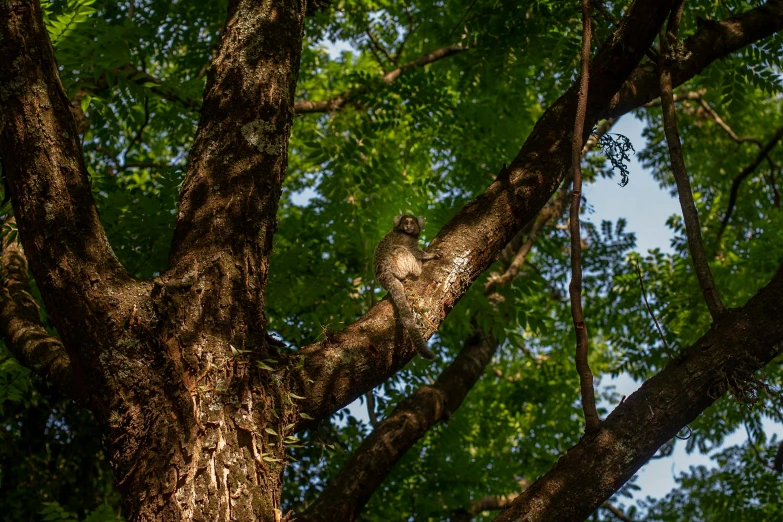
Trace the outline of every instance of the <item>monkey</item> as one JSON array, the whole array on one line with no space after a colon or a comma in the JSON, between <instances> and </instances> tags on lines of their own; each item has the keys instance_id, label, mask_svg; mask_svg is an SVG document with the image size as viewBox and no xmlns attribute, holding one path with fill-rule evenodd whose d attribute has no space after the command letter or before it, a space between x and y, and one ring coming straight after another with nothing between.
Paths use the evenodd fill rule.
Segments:
<instances>
[{"instance_id":1,"label":"monkey","mask_svg":"<svg viewBox=\"0 0 783 522\"><path fill-rule=\"evenodd\" d=\"M438 357L427 346L423 335L416 325L410 304L407 299L402 281L409 277L416 278L421 274L422 266L422 261L439 258L437 254L426 253L419 248L418 239L425 222L424 218L411 215L401 215L394 218L394 228L384 236L375 249L373 266L376 279L384 289L388 291L399 314L400 320L420 355L426 360L434 360Z\"/></svg>"},{"instance_id":2,"label":"monkey","mask_svg":"<svg viewBox=\"0 0 783 522\"><path fill-rule=\"evenodd\" d=\"M783 473L783 442L781 442L776 453L773 466L774 470L779 473Z\"/></svg>"}]
</instances>

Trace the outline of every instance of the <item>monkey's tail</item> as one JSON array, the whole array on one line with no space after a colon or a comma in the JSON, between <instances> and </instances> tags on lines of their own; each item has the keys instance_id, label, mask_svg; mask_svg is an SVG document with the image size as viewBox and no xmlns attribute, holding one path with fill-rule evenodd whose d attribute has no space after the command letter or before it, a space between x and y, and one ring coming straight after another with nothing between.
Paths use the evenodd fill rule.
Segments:
<instances>
[{"instance_id":1,"label":"monkey's tail","mask_svg":"<svg viewBox=\"0 0 783 522\"><path fill-rule=\"evenodd\" d=\"M402 282L392 276L388 282L388 290L397 309L402 323L418 352L421 357L428 360L433 360L437 359L437 355L428 348L425 340L422 334L416 325L414 317L406 296Z\"/></svg>"}]
</instances>

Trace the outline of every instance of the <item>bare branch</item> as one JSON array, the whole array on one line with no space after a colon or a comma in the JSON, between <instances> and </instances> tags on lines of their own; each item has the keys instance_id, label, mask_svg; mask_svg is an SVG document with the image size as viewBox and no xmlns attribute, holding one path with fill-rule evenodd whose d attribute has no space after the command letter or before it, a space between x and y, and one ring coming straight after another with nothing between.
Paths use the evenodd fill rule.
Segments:
<instances>
[{"instance_id":1,"label":"bare branch","mask_svg":"<svg viewBox=\"0 0 783 522\"><path fill-rule=\"evenodd\" d=\"M750 9L743 13L732 17L724 21L700 20L698 30L683 42L682 53L683 59L671 64L672 86L676 87L698 74L711 63L730 54L743 47L773 34L783 28L783 0L769 0L764 5ZM622 87L613 97L608 109L600 115L604 118L619 116L660 96L660 83L658 69L652 64L643 64L629 76Z\"/></svg>"},{"instance_id":2,"label":"bare branch","mask_svg":"<svg viewBox=\"0 0 783 522\"><path fill-rule=\"evenodd\" d=\"M428 262L420 279L412 285L422 309L426 309L430 329L439 325L472 281L490 265L518 231L531 221L559 186L570 164L570 131L576 105L575 89L572 88L546 111L511 165L485 191L447 223L430 245L430 249L439 251L440 259ZM402 332L397 328L391 303L384 299L360 319L328 339L300 349L305 358L304 369L296 374L298 394L309 397L302 411L316 418L323 418L382 382L405 364L414 354L413 350L402 345ZM629 9L614 38L608 40L596 55L591 66L591 95L588 101L586 127L601 117L620 115L659 96L659 74L645 67L634 69L668 14L672 3L637 0ZM676 79L681 83L699 72L710 63L741 47L766 36L783 26L783 0L773 0L726 22L714 22L687 41L693 46L687 68L675 68ZM622 95L612 95L622 86ZM299 430L309 423L302 421Z\"/></svg>"},{"instance_id":3,"label":"bare branch","mask_svg":"<svg viewBox=\"0 0 783 522\"><path fill-rule=\"evenodd\" d=\"M615 506L607 502L606 502L600 506L607 510L615 516L615 517L623 522L634 522L630 518L625 515L622 511Z\"/></svg>"},{"instance_id":4,"label":"bare branch","mask_svg":"<svg viewBox=\"0 0 783 522\"><path fill-rule=\"evenodd\" d=\"M761 142L757 139L752 137L741 137L737 135L719 115L709 104L706 100L698 96L697 101L704 110L711 118L718 125L737 143L751 142L761 146Z\"/></svg>"},{"instance_id":5,"label":"bare branch","mask_svg":"<svg viewBox=\"0 0 783 522\"><path fill-rule=\"evenodd\" d=\"M671 160L671 166L677 187L693 264L705 301L714 321L726 311L722 302L710 269L702 240L700 223L685 165L677 127L672 88L672 79L671 64L674 59L676 36L682 11L682 0L679 0L670 18L665 34L661 34L662 58L659 62L661 99L663 114L664 130Z\"/></svg>"},{"instance_id":6,"label":"bare branch","mask_svg":"<svg viewBox=\"0 0 783 522\"><path fill-rule=\"evenodd\" d=\"M124 159L128 159L127 158L128 153L132 150L135 145L142 143L144 129L148 126L150 118L149 104L149 100L146 96L144 99L144 118L140 126L135 135L131 140L122 155Z\"/></svg>"},{"instance_id":7,"label":"bare branch","mask_svg":"<svg viewBox=\"0 0 783 522\"><path fill-rule=\"evenodd\" d=\"M753 161L742 170L732 181L727 209L720 226L716 239L716 248L719 248L721 240L730 220L735 208L739 189L743 181L752 174L765 158L769 158L769 153L783 137L783 127L780 127L767 142L763 146Z\"/></svg>"},{"instance_id":8,"label":"bare branch","mask_svg":"<svg viewBox=\"0 0 783 522\"><path fill-rule=\"evenodd\" d=\"M365 395L367 406L368 415L370 423L373 428L377 427L379 422L377 417L375 403L374 391L370 389Z\"/></svg>"},{"instance_id":9,"label":"bare branch","mask_svg":"<svg viewBox=\"0 0 783 522\"><path fill-rule=\"evenodd\" d=\"M495 518L496 522L527 520L584 520L610 497L668 441L725 393L731 386L747 381L757 370L783 353L783 265L769 283L741 308L729 310L725 317L683 353L676 363L671 363L618 406L603 422L598 434L583 437L581 441L565 453L554 467L518 496L509 508Z\"/></svg>"},{"instance_id":10,"label":"bare branch","mask_svg":"<svg viewBox=\"0 0 783 522\"><path fill-rule=\"evenodd\" d=\"M588 336L587 327L582 307L582 285L580 212L582 183L581 160L589 81L589 57L591 33L590 0L582 0L582 20L583 28L580 83L572 144L571 158L574 178L570 213L570 223L571 265L572 277L569 287L571 310L576 336L576 365L580 380L581 397L586 426L585 430L588 434L597 431L600 426L600 419L596 411L592 373L588 363Z\"/></svg>"},{"instance_id":11,"label":"bare branch","mask_svg":"<svg viewBox=\"0 0 783 522\"><path fill-rule=\"evenodd\" d=\"M297 114L333 112L342 108L347 104L366 91L359 89L355 90L348 90L327 100L321 101L299 101L294 104L294 108ZM385 84L390 84L405 72L416 67L422 67L452 55L468 50L459 44L443 47L424 55L417 59L384 74L381 79Z\"/></svg>"},{"instance_id":12,"label":"bare branch","mask_svg":"<svg viewBox=\"0 0 783 522\"><path fill-rule=\"evenodd\" d=\"M672 354L669 347L662 330L651 308L647 299L643 280L642 275L641 269L637 261L636 266L639 280L643 299L648 312L651 318L652 318L657 329L666 351L670 360L672 358Z\"/></svg>"},{"instance_id":13,"label":"bare branch","mask_svg":"<svg viewBox=\"0 0 783 522\"><path fill-rule=\"evenodd\" d=\"M77 373L62 343L55 337L49 334L41 323L38 306L30 292L29 283L28 264L16 232L8 231L2 236L2 288L0 288L0 332L9 350L19 362L56 387L61 393L85 406L89 406L83 380ZM5 220L4 227L15 228L15 221L13 217Z\"/></svg>"}]
</instances>

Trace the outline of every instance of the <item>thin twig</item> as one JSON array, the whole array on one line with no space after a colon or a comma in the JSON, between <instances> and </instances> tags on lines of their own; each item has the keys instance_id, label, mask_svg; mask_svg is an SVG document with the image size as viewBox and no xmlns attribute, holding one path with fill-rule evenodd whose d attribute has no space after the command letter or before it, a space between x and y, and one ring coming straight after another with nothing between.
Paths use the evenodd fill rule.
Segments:
<instances>
[{"instance_id":1,"label":"thin twig","mask_svg":"<svg viewBox=\"0 0 783 522\"><path fill-rule=\"evenodd\" d=\"M148 126L150 118L149 103L149 98L145 96L144 101L144 117L143 121L135 135L131 140L125 150L122 154L123 159L127 159L127 155L130 153L134 146L142 143L143 133L146 127Z\"/></svg>"},{"instance_id":2,"label":"thin twig","mask_svg":"<svg viewBox=\"0 0 783 522\"><path fill-rule=\"evenodd\" d=\"M713 320L715 320L724 313L725 309L718 292L708 263L702 240L699 219L685 165L677 127L672 88L672 56L671 49L676 40L684 0L680 0L674 6L665 33L661 35L661 43L664 53L659 63L660 75L660 84L664 129L669 150L672 170L677 187L690 251L696 274L706 303Z\"/></svg>"},{"instance_id":3,"label":"thin twig","mask_svg":"<svg viewBox=\"0 0 783 522\"><path fill-rule=\"evenodd\" d=\"M748 165L733 179L730 191L729 201L726 212L720 226L716 239L716 248L719 248L720 242L735 208L739 189L742 182L755 171L772 149L783 137L783 126L777 130L773 136L761 149L752 162Z\"/></svg>"},{"instance_id":4,"label":"thin twig","mask_svg":"<svg viewBox=\"0 0 783 522\"><path fill-rule=\"evenodd\" d=\"M576 365L580 380L581 395L586 427L584 432L592 433L600 429L600 420L596 411L593 383L593 376L588 363L588 334L582 307L581 237L579 216L582 190L581 154L583 146L583 131L586 112L589 78L589 56L591 32L590 0L582 0L582 13L583 33L581 53L581 78L572 144L573 188L570 212L571 256L572 279L569 288L571 303L571 310L576 336Z\"/></svg>"},{"instance_id":5,"label":"thin twig","mask_svg":"<svg viewBox=\"0 0 783 522\"><path fill-rule=\"evenodd\" d=\"M776 468L768 464L767 462L761 455L753 440L751 433L748 426L747 422L743 422L744 427L748 438L748 443L752 451L761 465L770 470L777 471Z\"/></svg>"},{"instance_id":6,"label":"thin twig","mask_svg":"<svg viewBox=\"0 0 783 522\"><path fill-rule=\"evenodd\" d=\"M374 394L373 390L369 390L365 395L367 402L367 407L370 423L374 428L378 426L378 422L377 415L375 409L375 403Z\"/></svg>"},{"instance_id":7,"label":"thin twig","mask_svg":"<svg viewBox=\"0 0 783 522\"><path fill-rule=\"evenodd\" d=\"M761 146L761 142L756 138L744 136L738 136L733 130L708 103L704 98L698 97L696 100L703 109L710 116L714 122L722 128L735 142L740 143L751 142Z\"/></svg>"},{"instance_id":8,"label":"thin twig","mask_svg":"<svg viewBox=\"0 0 783 522\"><path fill-rule=\"evenodd\" d=\"M383 54L390 63L396 64L394 59L383 45L379 43L369 28L365 31L369 38L372 46L379 51L383 53Z\"/></svg>"},{"instance_id":9,"label":"thin twig","mask_svg":"<svg viewBox=\"0 0 783 522\"><path fill-rule=\"evenodd\" d=\"M668 345L665 339L664 334L649 304L647 298L642 276L641 269L638 262L636 262L636 266L641 288L643 299L647 309L650 316L653 320L660 335L660 337L664 345L666 352L670 359L672 358L672 354Z\"/></svg>"},{"instance_id":10,"label":"thin twig","mask_svg":"<svg viewBox=\"0 0 783 522\"><path fill-rule=\"evenodd\" d=\"M633 522L633 520L626 516L623 512L613 505L607 502L605 502L601 507L611 512L615 517L624 522Z\"/></svg>"}]
</instances>

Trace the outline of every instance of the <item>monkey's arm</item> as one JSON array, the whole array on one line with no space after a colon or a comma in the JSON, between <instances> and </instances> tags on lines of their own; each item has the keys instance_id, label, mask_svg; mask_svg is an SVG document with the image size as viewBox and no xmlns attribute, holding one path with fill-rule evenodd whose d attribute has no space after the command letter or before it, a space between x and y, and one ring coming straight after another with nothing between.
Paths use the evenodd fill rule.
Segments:
<instances>
[{"instance_id":1,"label":"monkey's arm","mask_svg":"<svg viewBox=\"0 0 783 522\"><path fill-rule=\"evenodd\" d=\"M415 249L414 254L418 260L427 260L438 259L439 255L436 253L429 253L424 251L420 249Z\"/></svg>"}]
</instances>

